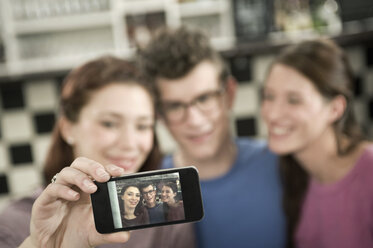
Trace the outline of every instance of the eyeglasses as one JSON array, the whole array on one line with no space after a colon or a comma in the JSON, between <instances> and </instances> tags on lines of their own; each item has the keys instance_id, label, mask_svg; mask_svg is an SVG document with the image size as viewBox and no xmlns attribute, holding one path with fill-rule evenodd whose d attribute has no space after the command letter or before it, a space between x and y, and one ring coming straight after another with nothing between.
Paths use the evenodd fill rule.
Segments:
<instances>
[{"instance_id":1,"label":"eyeglasses","mask_svg":"<svg viewBox=\"0 0 373 248\"><path fill-rule=\"evenodd\" d=\"M218 90L210 91L202 94L196 97L188 103L178 102L166 102L166 101L161 104L161 110L163 115L167 121L175 123L176 122L181 122L185 120L187 111L188 108L195 105L199 110L206 114L208 114L213 111L218 109L219 105L220 96L223 94L224 90L219 88Z\"/></svg>"},{"instance_id":2,"label":"eyeglasses","mask_svg":"<svg viewBox=\"0 0 373 248\"><path fill-rule=\"evenodd\" d=\"M144 191L141 193L144 195L148 195L152 194L155 190L151 190L146 192Z\"/></svg>"}]
</instances>

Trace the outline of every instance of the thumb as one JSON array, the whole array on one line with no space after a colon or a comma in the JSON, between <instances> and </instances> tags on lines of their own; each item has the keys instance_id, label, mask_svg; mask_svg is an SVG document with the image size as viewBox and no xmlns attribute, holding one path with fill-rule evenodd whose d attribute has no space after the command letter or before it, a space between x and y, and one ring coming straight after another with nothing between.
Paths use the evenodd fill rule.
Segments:
<instances>
[{"instance_id":1,"label":"thumb","mask_svg":"<svg viewBox=\"0 0 373 248\"><path fill-rule=\"evenodd\" d=\"M115 232L117 233L103 234L99 234L99 235L95 237L95 240L92 245L95 246L103 244L112 243L125 243L129 240L130 236L130 232Z\"/></svg>"}]
</instances>

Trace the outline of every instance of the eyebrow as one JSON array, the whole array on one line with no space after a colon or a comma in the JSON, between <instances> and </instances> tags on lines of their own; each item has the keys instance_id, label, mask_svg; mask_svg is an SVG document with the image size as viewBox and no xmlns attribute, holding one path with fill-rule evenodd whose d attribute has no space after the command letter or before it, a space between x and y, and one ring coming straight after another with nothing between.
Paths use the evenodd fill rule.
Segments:
<instances>
[{"instance_id":1,"label":"eyebrow","mask_svg":"<svg viewBox=\"0 0 373 248\"><path fill-rule=\"evenodd\" d=\"M284 92L288 95L299 95L303 94L299 91L292 89L288 90L287 90ZM265 92L271 92L269 93L276 92L276 90L270 87L263 87L262 90L263 94Z\"/></svg>"},{"instance_id":2,"label":"eyebrow","mask_svg":"<svg viewBox=\"0 0 373 248\"><path fill-rule=\"evenodd\" d=\"M295 96L301 96L302 94L302 93L298 91L290 90L287 94L291 96L297 95Z\"/></svg>"},{"instance_id":3,"label":"eyebrow","mask_svg":"<svg viewBox=\"0 0 373 248\"><path fill-rule=\"evenodd\" d=\"M123 116L114 112L108 112L102 111L104 112L99 112L99 116L104 117L108 116L109 117L113 117L117 119L124 119ZM153 120L154 118L154 116L152 115L150 116L146 115L142 115L144 116L140 116L137 118L136 119L141 121L143 120L147 121L145 120Z\"/></svg>"},{"instance_id":4,"label":"eyebrow","mask_svg":"<svg viewBox=\"0 0 373 248\"><path fill-rule=\"evenodd\" d=\"M220 87L213 89L207 89L206 91L202 92L199 94L195 96L191 99L189 101L183 102L185 101L181 101L174 99L161 99L161 102L164 103L185 103L195 100L195 99L207 94L213 93L214 92L220 90Z\"/></svg>"}]
</instances>

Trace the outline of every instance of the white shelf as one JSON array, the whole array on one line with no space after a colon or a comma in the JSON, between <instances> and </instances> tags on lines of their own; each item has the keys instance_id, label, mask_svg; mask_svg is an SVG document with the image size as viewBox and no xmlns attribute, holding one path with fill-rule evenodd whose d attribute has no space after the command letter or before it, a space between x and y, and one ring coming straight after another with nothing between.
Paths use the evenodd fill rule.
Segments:
<instances>
[{"instance_id":1,"label":"white shelf","mask_svg":"<svg viewBox=\"0 0 373 248\"><path fill-rule=\"evenodd\" d=\"M4 76L8 74L7 66L8 65L4 63L0 63L0 76Z\"/></svg>"},{"instance_id":2,"label":"white shelf","mask_svg":"<svg viewBox=\"0 0 373 248\"><path fill-rule=\"evenodd\" d=\"M15 33L19 35L27 34L64 31L80 29L85 29L98 27L107 26L111 25L111 16L110 12L98 12L96 13L89 13L81 15L76 15L56 17L47 18L39 20L16 21L14 24L15 28Z\"/></svg>"},{"instance_id":3,"label":"white shelf","mask_svg":"<svg viewBox=\"0 0 373 248\"><path fill-rule=\"evenodd\" d=\"M165 24L174 27L184 24L197 27L210 32L212 45L219 50L225 50L233 47L235 42L231 5L230 1L224 0L198 0L181 4L178 0L110 0L109 9L101 10L92 8L92 12L72 13L68 15L51 16L35 19L19 20L23 2L30 8L30 4L25 0L17 0L16 5L14 0L0 0L0 7L3 29L4 40L6 59L6 63L0 65L0 76L34 73L40 73L49 71L68 70L79 64L97 56L109 53L122 57L131 58L135 55L135 50L132 46L130 35L137 31L137 27L148 27L151 34L155 29L146 14L156 12L163 12L165 16ZM59 4L58 0L49 0L45 1L33 1L34 5L40 3L42 7L49 6L55 1ZM129 24L127 16L133 15L133 23ZM18 12L14 10L14 5L18 7ZM81 0L74 0L79 5Z\"/></svg>"},{"instance_id":4,"label":"white shelf","mask_svg":"<svg viewBox=\"0 0 373 248\"><path fill-rule=\"evenodd\" d=\"M32 73L36 73L51 72L61 70L69 70L74 67L80 65L88 60L101 56L109 54L115 55L115 50L104 50L102 51L98 51L90 53L56 57L52 58L39 58L23 60L18 62L8 63L7 71L8 75L15 75Z\"/></svg>"},{"instance_id":5,"label":"white shelf","mask_svg":"<svg viewBox=\"0 0 373 248\"><path fill-rule=\"evenodd\" d=\"M211 41L212 46L217 50L222 51L232 49L235 45L236 40L234 37L226 36L227 37L222 37L212 38Z\"/></svg>"},{"instance_id":6,"label":"white shelf","mask_svg":"<svg viewBox=\"0 0 373 248\"><path fill-rule=\"evenodd\" d=\"M173 1L165 0L131 0L127 1L119 0L117 6L121 11L122 13L133 14L140 14L149 12L153 12L161 10L165 10L165 7Z\"/></svg>"},{"instance_id":7,"label":"white shelf","mask_svg":"<svg viewBox=\"0 0 373 248\"><path fill-rule=\"evenodd\" d=\"M217 14L221 14L224 10L222 7L221 1L216 0L212 0L206 1L208 0L204 1L200 1L192 2L181 3L179 6L180 16L183 17L190 17L201 16Z\"/></svg>"}]
</instances>

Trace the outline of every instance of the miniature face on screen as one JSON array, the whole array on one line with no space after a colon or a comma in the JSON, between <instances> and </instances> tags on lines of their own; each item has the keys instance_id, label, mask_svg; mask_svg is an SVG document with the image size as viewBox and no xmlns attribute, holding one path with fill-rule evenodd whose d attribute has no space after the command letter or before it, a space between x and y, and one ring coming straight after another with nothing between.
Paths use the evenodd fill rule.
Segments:
<instances>
[{"instance_id":1,"label":"miniature face on screen","mask_svg":"<svg viewBox=\"0 0 373 248\"><path fill-rule=\"evenodd\" d=\"M169 204L175 203L175 198L177 193L172 190L172 188L166 185L165 184L162 188L162 192L161 197L162 201Z\"/></svg>"},{"instance_id":2,"label":"miniature face on screen","mask_svg":"<svg viewBox=\"0 0 373 248\"><path fill-rule=\"evenodd\" d=\"M125 209L135 209L140 200L140 193L138 188L130 186L125 191L122 197L123 202L124 200L124 205Z\"/></svg>"},{"instance_id":3,"label":"miniature face on screen","mask_svg":"<svg viewBox=\"0 0 373 248\"><path fill-rule=\"evenodd\" d=\"M155 205L156 197L156 190L155 190L153 185L149 185L143 188L142 189L142 194L145 200L146 205L150 207L153 207L151 206Z\"/></svg>"},{"instance_id":4,"label":"miniature face on screen","mask_svg":"<svg viewBox=\"0 0 373 248\"><path fill-rule=\"evenodd\" d=\"M134 226L161 223L172 221L183 220L185 219L184 209L182 201L182 196L179 173L170 173L166 174L156 175L134 178L123 179L116 181L114 181L109 184L109 194L111 205L112 215L115 229L129 226ZM161 203L156 200L161 198Z\"/></svg>"}]
</instances>

